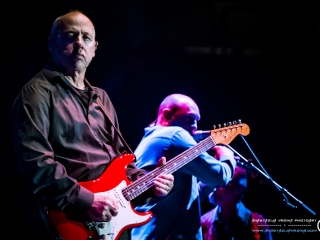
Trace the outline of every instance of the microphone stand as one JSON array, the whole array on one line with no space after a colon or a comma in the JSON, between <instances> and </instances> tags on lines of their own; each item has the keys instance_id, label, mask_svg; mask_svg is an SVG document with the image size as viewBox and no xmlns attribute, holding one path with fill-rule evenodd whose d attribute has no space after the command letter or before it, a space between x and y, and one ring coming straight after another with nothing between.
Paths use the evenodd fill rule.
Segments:
<instances>
[{"instance_id":1,"label":"microphone stand","mask_svg":"<svg viewBox=\"0 0 320 240\"><path fill-rule=\"evenodd\" d=\"M279 192L281 192L282 195L284 199L283 200L287 206L289 206L293 208L297 208L298 207L290 203L286 195L287 194L291 197L297 202L311 213L311 214L315 215L317 214L313 211L301 201L295 197L286 189L282 187L271 178L271 177L266 171L263 167L260 162L257 158L244 138L243 135L240 134L241 137L246 144L249 149L260 166L263 170L262 172L259 168L258 168L250 161L246 159L234 149L229 145L225 145L229 148L240 157L236 158L237 164L241 167L254 174L261 176L263 176L263 178L267 179L269 183L277 188Z\"/></svg>"}]
</instances>

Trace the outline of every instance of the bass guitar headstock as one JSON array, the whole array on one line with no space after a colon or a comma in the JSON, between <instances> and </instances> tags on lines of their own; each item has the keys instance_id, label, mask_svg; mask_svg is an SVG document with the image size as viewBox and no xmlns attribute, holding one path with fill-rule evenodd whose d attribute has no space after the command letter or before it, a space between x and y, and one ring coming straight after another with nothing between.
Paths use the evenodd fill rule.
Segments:
<instances>
[{"instance_id":1,"label":"bass guitar headstock","mask_svg":"<svg viewBox=\"0 0 320 240\"><path fill-rule=\"evenodd\" d=\"M214 129L210 131L210 136L212 137L216 144L228 144L237 136L241 134L241 135L246 136L250 133L250 129L248 125L244 123L240 122L242 121L240 120L236 121L226 123L224 123L222 128L221 124L217 125L219 126L213 125Z\"/></svg>"}]
</instances>

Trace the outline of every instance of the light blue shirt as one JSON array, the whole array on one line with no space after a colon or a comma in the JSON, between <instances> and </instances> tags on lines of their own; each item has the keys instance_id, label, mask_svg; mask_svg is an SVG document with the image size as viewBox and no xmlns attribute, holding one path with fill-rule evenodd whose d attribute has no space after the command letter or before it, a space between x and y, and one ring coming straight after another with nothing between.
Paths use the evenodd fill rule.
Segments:
<instances>
[{"instance_id":1,"label":"light blue shirt","mask_svg":"<svg viewBox=\"0 0 320 240\"><path fill-rule=\"evenodd\" d=\"M232 176L236 163L234 159L231 160L222 158L218 161L206 152L203 152L197 157L173 173L174 177L174 186L168 195L164 197L154 197L146 204L135 209L140 212L151 211L153 216L147 224L132 229L131 234L131 239L136 240L153 239L151 240L180 239L194 239L201 240L202 238L200 223L201 214L200 201L206 197L214 188L224 186L228 183ZM158 160L164 155L168 161L174 157L197 144L193 137L183 128L174 126L170 127L155 126L145 128L145 135L140 143L134 153L136 157L136 165L149 171L153 170L157 165ZM210 191L204 191L201 186L205 185Z\"/></svg>"}]
</instances>

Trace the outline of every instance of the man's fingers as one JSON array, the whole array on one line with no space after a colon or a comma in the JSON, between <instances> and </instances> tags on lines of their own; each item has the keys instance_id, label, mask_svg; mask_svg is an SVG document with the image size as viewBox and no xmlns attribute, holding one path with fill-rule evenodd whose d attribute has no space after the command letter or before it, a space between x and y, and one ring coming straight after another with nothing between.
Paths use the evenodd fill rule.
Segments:
<instances>
[{"instance_id":1,"label":"man's fingers","mask_svg":"<svg viewBox=\"0 0 320 240\"><path fill-rule=\"evenodd\" d=\"M112 216L116 216L118 213L118 209L113 208L112 207L109 211Z\"/></svg>"},{"instance_id":2,"label":"man's fingers","mask_svg":"<svg viewBox=\"0 0 320 240\"><path fill-rule=\"evenodd\" d=\"M156 178L155 181L155 185L161 189L165 190L166 191L170 191L173 187L173 183L174 179L173 175L169 174L167 175L162 175Z\"/></svg>"},{"instance_id":3,"label":"man's fingers","mask_svg":"<svg viewBox=\"0 0 320 240\"><path fill-rule=\"evenodd\" d=\"M158 162L157 165L158 166L160 166L165 165L166 161L166 158L165 157L161 157Z\"/></svg>"}]
</instances>

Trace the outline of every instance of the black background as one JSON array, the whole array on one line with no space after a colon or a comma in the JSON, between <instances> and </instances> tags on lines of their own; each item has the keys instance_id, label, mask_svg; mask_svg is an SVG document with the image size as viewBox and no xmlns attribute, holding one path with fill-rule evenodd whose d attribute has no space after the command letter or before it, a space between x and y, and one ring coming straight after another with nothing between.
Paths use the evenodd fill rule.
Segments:
<instances>
[{"instance_id":1,"label":"black background","mask_svg":"<svg viewBox=\"0 0 320 240\"><path fill-rule=\"evenodd\" d=\"M210 130L212 126L240 119L250 127L250 134L245 137L246 143L239 136L230 144L236 151L259 167L257 158L276 183L288 191L288 199L297 209L285 205L282 196L274 186L255 178L249 177L249 186L244 202L252 210L260 212L268 219L319 219L300 203L303 203L313 211L319 214L318 146L318 114L319 45L319 18L316 12L316 6L299 3L265 2L254 3L243 1L198 1L191 3L167 3L159 1L115 1L88 3L69 1L49 3L30 1L22 3L10 2L3 9L3 35L2 84L5 102L2 176L4 189L2 196L10 225L17 220L24 207L17 175L14 168L14 159L9 130L9 115L12 102L21 87L39 70L48 58L47 39L52 23L56 17L72 9L79 9L91 19L95 25L99 44L96 55L87 71L87 78L93 84L106 90L115 106L119 117L121 131L131 148L135 149L143 134L143 128L155 119L158 106L165 96L172 93L182 93L190 96L198 103L201 113L199 129ZM301 234L274 234L274 239L290 239ZM204 201L203 212L209 210L211 206ZM306 234L304 239L316 239L314 234Z\"/></svg>"}]
</instances>

